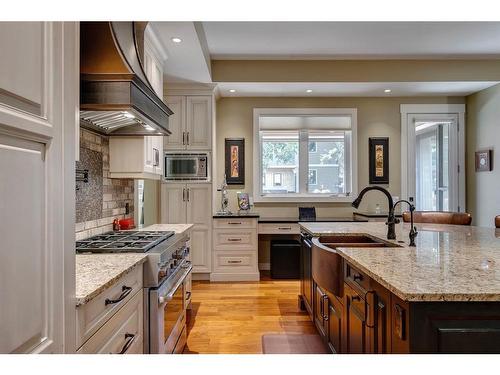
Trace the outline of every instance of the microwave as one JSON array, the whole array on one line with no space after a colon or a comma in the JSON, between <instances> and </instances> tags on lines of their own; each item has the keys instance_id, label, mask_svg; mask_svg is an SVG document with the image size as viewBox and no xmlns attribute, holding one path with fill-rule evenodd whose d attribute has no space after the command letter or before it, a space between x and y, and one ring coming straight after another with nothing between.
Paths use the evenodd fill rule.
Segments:
<instances>
[{"instance_id":1,"label":"microwave","mask_svg":"<svg viewBox=\"0 0 500 375\"><path fill-rule=\"evenodd\" d=\"M164 155L164 180L169 181L188 181L192 180L199 181L210 181L209 165L210 155L209 153L184 153L166 152Z\"/></svg>"}]
</instances>

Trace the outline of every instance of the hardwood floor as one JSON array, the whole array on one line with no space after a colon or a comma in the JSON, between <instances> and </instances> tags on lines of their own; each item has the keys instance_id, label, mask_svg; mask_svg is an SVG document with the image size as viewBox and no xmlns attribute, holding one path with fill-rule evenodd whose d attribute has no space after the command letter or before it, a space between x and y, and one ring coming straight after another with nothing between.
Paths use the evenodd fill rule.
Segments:
<instances>
[{"instance_id":1,"label":"hardwood floor","mask_svg":"<svg viewBox=\"0 0 500 375\"><path fill-rule=\"evenodd\" d=\"M294 333L317 334L316 329L306 313L301 311L298 306L299 281L293 280L273 280L263 276L260 282L225 282L211 283L207 281L193 281L192 294L192 308L190 318L188 322L188 336L187 343L184 353L239 353L243 354L262 353L261 338L263 334L272 333Z\"/></svg>"}]
</instances>

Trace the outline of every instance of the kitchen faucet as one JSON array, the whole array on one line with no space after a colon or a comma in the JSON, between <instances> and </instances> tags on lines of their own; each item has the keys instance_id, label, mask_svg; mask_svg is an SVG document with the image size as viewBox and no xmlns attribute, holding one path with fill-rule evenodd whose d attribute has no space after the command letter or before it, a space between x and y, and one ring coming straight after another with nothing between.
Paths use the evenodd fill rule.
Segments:
<instances>
[{"instance_id":1,"label":"kitchen faucet","mask_svg":"<svg viewBox=\"0 0 500 375\"><path fill-rule=\"evenodd\" d=\"M393 214L394 216L394 211L396 207L399 203L405 202L409 205L410 215L410 224L411 228L409 233L409 237L410 241L409 246L415 247L416 246L415 241L415 239L418 233L415 226L414 227L413 216L413 212L415 211L415 207L413 204L406 200L399 200L394 204L393 209Z\"/></svg>"},{"instance_id":2,"label":"kitchen faucet","mask_svg":"<svg viewBox=\"0 0 500 375\"><path fill-rule=\"evenodd\" d=\"M388 227L387 235L387 239L393 240L396 239L395 230L395 225L400 221L395 218L394 211L394 206L392 197L388 190L384 188L377 186L368 186L363 189L359 194L357 198L351 203L354 208L358 208L364 195L371 190L376 190L380 191L386 195L388 200L389 211L387 220L386 224Z\"/></svg>"}]
</instances>

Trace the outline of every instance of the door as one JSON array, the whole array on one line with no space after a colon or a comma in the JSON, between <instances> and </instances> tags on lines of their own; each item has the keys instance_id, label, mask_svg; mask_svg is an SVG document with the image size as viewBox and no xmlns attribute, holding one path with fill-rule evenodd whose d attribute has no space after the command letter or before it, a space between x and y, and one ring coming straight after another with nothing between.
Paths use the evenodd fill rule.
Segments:
<instances>
[{"instance_id":1,"label":"door","mask_svg":"<svg viewBox=\"0 0 500 375\"><path fill-rule=\"evenodd\" d=\"M356 292L346 284L344 284L345 300L344 299L345 317L345 321L344 325L346 333L345 336L346 341L344 346L348 354L357 354L368 353L367 347L368 347L367 327L366 320L366 309L365 300Z\"/></svg>"},{"instance_id":2,"label":"door","mask_svg":"<svg viewBox=\"0 0 500 375\"><path fill-rule=\"evenodd\" d=\"M211 249L212 239L211 234L212 210L211 206L212 198L212 189L211 184L198 184L192 183L186 185L187 189L187 223L193 223L194 227L191 233L191 256L193 264L193 272L211 272Z\"/></svg>"},{"instance_id":3,"label":"door","mask_svg":"<svg viewBox=\"0 0 500 375\"><path fill-rule=\"evenodd\" d=\"M186 139L187 149L194 150L206 150L211 149L212 137L212 96L188 96L186 99Z\"/></svg>"},{"instance_id":4,"label":"door","mask_svg":"<svg viewBox=\"0 0 500 375\"><path fill-rule=\"evenodd\" d=\"M4 22L0 24L0 48L2 55L0 78L0 235L2 242L0 249L0 353L53 353L74 352L76 327L74 298L75 290L75 230L74 226L75 188L75 147L79 88L78 23Z\"/></svg>"},{"instance_id":5,"label":"door","mask_svg":"<svg viewBox=\"0 0 500 375\"><path fill-rule=\"evenodd\" d=\"M327 336L328 307L328 298L325 292L317 285L315 285L314 304L314 321L319 333L323 340L326 340Z\"/></svg>"},{"instance_id":6,"label":"door","mask_svg":"<svg viewBox=\"0 0 500 375\"><path fill-rule=\"evenodd\" d=\"M161 183L161 223L178 224L187 223L186 198L186 184L168 183Z\"/></svg>"},{"instance_id":7,"label":"door","mask_svg":"<svg viewBox=\"0 0 500 375\"><path fill-rule=\"evenodd\" d=\"M186 96L168 96L164 98L167 105L174 113L169 118L169 128L172 133L169 137L164 137L164 149L169 151L174 150L183 150L187 147L185 146L186 136L185 124L186 108Z\"/></svg>"},{"instance_id":8,"label":"door","mask_svg":"<svg viewBox=\"0 0 500 375\"><path fill-rule=\"evenodd\" d=\"M408 171L416 171L408 175L408 197L414 197L417 210L432 211L460 211L460 175L459 166L460 162L458 114L416 114L411 116L408 132L409 141L408 146L409 153L408 162Z\"/></svg>"},{"instance_id":9,"label":"door","mask_svg":"<svg viewBox=\"0 0 500 375\"><path fill-rule=\"evenodd\" d=\"M330 299L328 306L328 322L327 326L328 332L328 343L330 350L334 353L342 353L343 349L341 345L342 341L342 322L343 306L333 295Z\"/></svg>"}]
</instances>

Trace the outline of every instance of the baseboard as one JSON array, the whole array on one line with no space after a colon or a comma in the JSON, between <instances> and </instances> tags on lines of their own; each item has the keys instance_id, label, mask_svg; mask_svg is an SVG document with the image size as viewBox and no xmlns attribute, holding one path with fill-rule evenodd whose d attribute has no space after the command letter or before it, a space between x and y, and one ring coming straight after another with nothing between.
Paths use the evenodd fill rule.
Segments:
<instances>
[{"instance_id":1,"label":"baseboard","mask_svg":"<svg viewBox=\"0 0 500 375\"><path fill-rule=\"evenodd\" d=\"M259 281L260 279L260 275L257 271L257 273L211 273L210 276L210 281L214 282L227 281Z\"/></svg>"},{"instance_id":2,"label":"baseboard","mask_svg":"<svg viewBox=\"0 0 500 375\"><path fill-rule=\"evenodd\" d=\"M192 273L192 280L197 280L206 281L210 280L210 273Z\"/></svg>"},{"instance_id":3,"label":"baseboard","mask_svg":"<svg viewBox=\"0 0 500 375\"><path fill-rule=\"evenodd\" d=\"M270 270L270 263L259 263L258 266L259 270L266 270L266 271Z\"/></svg>"}]
</instances>

